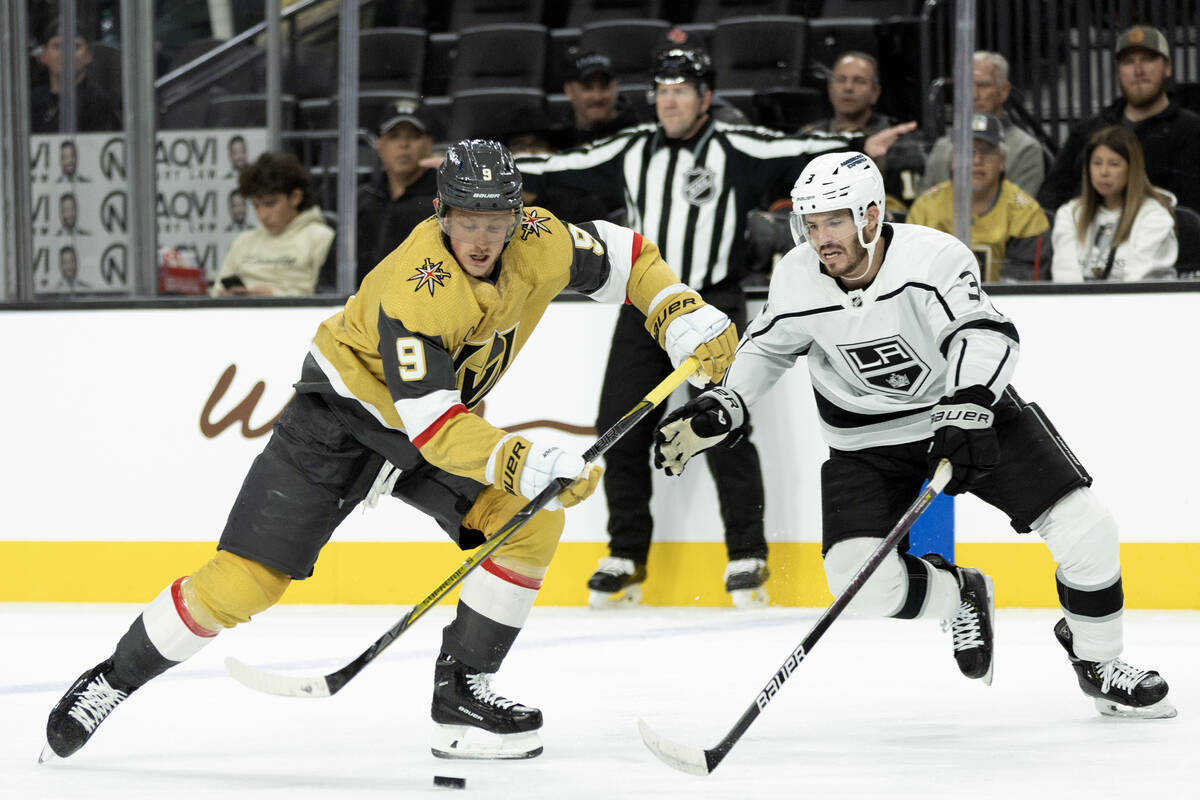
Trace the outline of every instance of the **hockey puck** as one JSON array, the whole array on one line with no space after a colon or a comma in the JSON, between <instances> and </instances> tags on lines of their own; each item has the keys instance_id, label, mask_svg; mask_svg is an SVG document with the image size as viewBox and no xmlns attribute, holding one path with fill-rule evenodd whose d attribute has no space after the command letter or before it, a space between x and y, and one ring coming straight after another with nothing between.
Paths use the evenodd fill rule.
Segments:
<instances>
[{"instance_id":1,"label":"hockey puck","mask_svg":"<svg viewBox=\"0 0 1200 800\"><path fill-rule=\"evenodd\" d=\"M466 785L466 779L457 777L434 775L433 782L435 786L461 789L465 789Z\"/></svg>"}]
</instances>

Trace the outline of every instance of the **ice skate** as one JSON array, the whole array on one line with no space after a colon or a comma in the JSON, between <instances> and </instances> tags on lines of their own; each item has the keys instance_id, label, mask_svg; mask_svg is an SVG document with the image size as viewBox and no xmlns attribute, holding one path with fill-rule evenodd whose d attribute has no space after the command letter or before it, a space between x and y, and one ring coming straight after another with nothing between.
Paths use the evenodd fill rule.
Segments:
<instances>
[{"instance_id":1,"label":"ice skate","mask_svg":"<svg viewBox=\"0 0 1200 800\"><path fill-rule=\"evenodd\" d=\"M112 661L105 661L81 675L52 709L47 722L47 742L39 758L39 763L58 757L65 758L75 753L87 743L97 728L119 703L125 700L136 687L116 687L109 682L109 674L112 668Z\"/></svg>"},{"instance_id":2,"label":"ice skate","mask_svg":"<svg viewBox=\"0 0 1200 800\"><path fill-rule=\"evenodd\" d=\"M1094 699L1097 709L1102 715L1145 719L1174 718L1178 712L1166 698L1169 686L1157 671L1137 669L1118 658L1103 662L1089 661L1076 657L1073 648L1073 635L1064 617L1054 627L1055 636L1067 652L1083 692Z\"/></svg>"},{"instance_id":3,"label":"ice skate","mask_svg":"<svg viewBox=\"0 0 1200 800\"><path fill-rule=\"evenodd\" d=\"M589 606L595 609L615 608L640 605L642 597L642 584L646 578L646 569L644 564L637 564L631 559L612 557L607 557L600 560L597 570L589 579L587 585L589 589Z\"/></svg>"},{"instance_id":4,"label":"ice skate","mask_svg":"<svg viewBox=\"0 0 1200 800\"><path fill-rule=\"evenodd\" d=\"M991 685L993 674L994 595L992 579L977 569L959 567L951 564L937 554L927 554L923 558L935 567L949 572L954 575L959 586L961 603L954 617L943 622L943 628L952 631L954 656L961 672L968 678L982 679L985 685Z\"/></svg>"},{"instance_id":5,"label":"ice skate","mask_svg":"<svg viewBox=\"0 0 1200 800\"><path fill-rule=\"evenodd\" d=\"M528 707L498 695L490 687L491 674L476 671L443 652L435 667L435 685L432 706L432 716L435 726L431 747L433 755L441 758L464 759L523 759L538 756L543 749L538 731L542 725L542 715L539 709Z\"/></svg>"},{"instance_id":6,"label":"ice skate","mask_svg":"<svg viewBox=\"0 0 1200 800\"><path fill-rule=\"evenodd\" d=\"M764 558L746 558L730 561L724 573L725 589L730 594L734 607L742 609L766 607L770 600L764 584L770 574Z\"/></svg>"}]
</instances>

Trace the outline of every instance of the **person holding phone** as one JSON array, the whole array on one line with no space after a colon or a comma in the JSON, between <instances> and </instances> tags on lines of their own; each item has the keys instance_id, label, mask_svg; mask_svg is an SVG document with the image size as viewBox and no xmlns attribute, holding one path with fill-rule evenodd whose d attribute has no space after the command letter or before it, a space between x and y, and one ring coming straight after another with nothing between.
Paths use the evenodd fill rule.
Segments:
<instances>
[{"instance_id":1,"label":"person holding phone","mask_svg":"<svg viewBox=\"0 0 1200 800\"><path fill-rule=\"evenodd\" d=\"M314 294L322 267L331 254L334 231L323 219L321 210L312 195L304 168L295 157L288 154L266 152L239 174L238 192L251 201L260 225L242 233L234 240L214 281L212 295L216 297L237 295L292 296Z\"/></svg>"}]
</instances>

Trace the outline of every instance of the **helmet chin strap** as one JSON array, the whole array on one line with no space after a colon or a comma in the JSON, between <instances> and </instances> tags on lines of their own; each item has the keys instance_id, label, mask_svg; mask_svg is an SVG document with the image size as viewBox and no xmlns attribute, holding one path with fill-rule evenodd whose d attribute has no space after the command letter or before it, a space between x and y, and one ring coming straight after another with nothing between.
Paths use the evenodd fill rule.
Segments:
<instances>
[{"instance_id":1,"label":"helmet chin strap","mask_svg":"<svg viewBox=\"0 0 1200 800\"><path fill-rule=\"evenodd\" d=\"M863 234L864 228L857 228L857 236L859 244L866 249L865 267L860 274L846 275L842 276L842 280L858 280L866 276L869 272L873 263L874 254L881 232L881 228L877 226L875 235L869 243L864 241Z\"/></svg>"}]
</instances>

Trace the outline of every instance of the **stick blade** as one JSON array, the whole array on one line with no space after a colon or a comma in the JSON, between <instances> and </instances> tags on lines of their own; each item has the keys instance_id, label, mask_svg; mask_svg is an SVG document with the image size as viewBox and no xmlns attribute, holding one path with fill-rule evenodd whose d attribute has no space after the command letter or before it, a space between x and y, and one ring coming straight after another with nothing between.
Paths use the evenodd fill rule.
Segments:
<instances>
[{"instance_id":1,"label":"stick blade","mask_svg":"<svg viewBox=\"0 0 1200 800\"><path fill-rule=\"evenodd\" d=\"M284 675L262 670L232 657L227 657L224 662L227 672L236 680L246 686L259 692L281 696L310 698L327 697L332 694L324 675L316 678Z\"/></svg>"},{"instance_id":2,"label":"stick blade","mask_svg":"<svg viewBox=\"0 0 1200 800\"><path fill-rule=\"evenodd\" d=\"M689 774L703 776L711 773L706 752L701 749L679 744L663 737L655 732L644 720L638 719L638 725L642 740L648 749L664 763L678 770Z\"/></svg>"}]
</instances>

